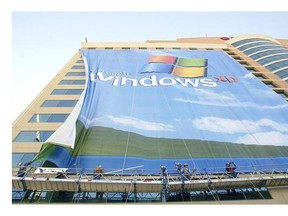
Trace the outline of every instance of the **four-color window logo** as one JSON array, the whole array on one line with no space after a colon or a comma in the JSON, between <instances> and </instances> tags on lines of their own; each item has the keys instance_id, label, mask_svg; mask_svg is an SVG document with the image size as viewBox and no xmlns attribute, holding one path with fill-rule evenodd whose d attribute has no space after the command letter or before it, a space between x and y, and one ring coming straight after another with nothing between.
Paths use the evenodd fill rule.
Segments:
<instances>
[{"instance_id":1,"label":"four-color window logo","mask_svg":"<svg viewBox=\"0 0 288 216\"><path fill-rule=\"evenodd\" d=\"M165 56L153 55L148 59L148 63L141 71L141 73L166 73L174 75L180 77L191 78L202 77L206 77L207 75L207 59L201 58L181 58L173 56Z\"/></svg>"}]
</instances>

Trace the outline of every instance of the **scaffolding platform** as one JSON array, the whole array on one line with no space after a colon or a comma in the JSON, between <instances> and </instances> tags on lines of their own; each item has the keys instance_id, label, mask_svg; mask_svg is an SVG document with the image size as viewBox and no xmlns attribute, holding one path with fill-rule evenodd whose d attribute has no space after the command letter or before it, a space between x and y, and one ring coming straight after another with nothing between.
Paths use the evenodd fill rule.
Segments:
<instances>
[{"instance_id":1,"label":"scaffolding platform","mask_svg":"<svg viewBox=\"0 0 288 216\"><path fill-rule=\"evenodd\" d=\"M94 180L92 175L80 174L75 174L67 175L67 178L60 179L55 177L55 175L48 175L35 174L22 177L12 176L12 189L35 190L39 191L41 190L83 192L95 191L102 192L122 192L137 191L137 193L162 193L164 187L171 192L187 192L207 190L236 189L268 187L284 186L288 186L288 173L256 173L246 174L248 173L238 174L237 178L230 178L224 173L213 174L209 175L196 174L192 176L190 180L184 179L181 180L177 174L167 175L165 182L161 176L162 175L123 175L103 174L100 180Z\"/></svg>"}]
</instances>

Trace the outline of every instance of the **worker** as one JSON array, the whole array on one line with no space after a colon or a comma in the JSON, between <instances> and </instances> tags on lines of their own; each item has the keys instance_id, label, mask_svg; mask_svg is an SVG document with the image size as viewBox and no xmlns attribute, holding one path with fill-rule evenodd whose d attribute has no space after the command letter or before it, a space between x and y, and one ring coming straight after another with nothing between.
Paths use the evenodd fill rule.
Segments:
<instances>
[{"instance_id":1,"label":"worker","mask_svg":"<svg viewBox=\"0 0 288 216\"><path fill-rule=\"evenodd\" d=\"M94 170L93 178L94 180L98 180L101 179L103 173L103 169L101 165L97 166Z\"/></svg>"},{"instance_id":2,"label":"worker","mask_svg":"<svg viewBox=\"0 0 288 216\"><path fill-rule=\"evenodd\" d=\"M184 163L183 170L182 168L182 173L186 180L190 180L191 178L191 170L189 168L187 163Z\"/></svg>"},{"instance_id":3,"label":"worker","mask_svg":"<svg viewBox=\"0 0 288 216\"><path fill-rule=\"evenodd\" d=\"M59 171L59 173L58 171L55 178L58 179L63 179L67 178L67 177L63 171ZM63 199L65 199L66 193L66 191L62 190L58 192L58 198Z\"/></svg>"},{"instance_id":4,"label":"worker","mask_svg":"<svg viewBox=\"0 0 288 216\"><path fill-rule=\"evenodd\" d=\"M98 165L94 170L93 179L96 180L100 180L102 177L102 175L104 171L101 165ZM104 192L96 192L96 198L99 198L99 196L102 200Z\"/></svg>"},{"instance_id":5,"label":"worker","mask_svg":"<svg viewBox=\"0 0 288 216\"><path fill-rule=\"evenodd\" d=\"M27 169L27 167L33 162L29 161L31 162L22 163L21 161L18 165L19 166L19 170L17 174L17 177L24 177L25 173L26 175Z\"/></svg>"},{"instance_id":6,"label":"worker","mask_svg":"<svg viewBox=\"0 0 288 216\"><path fill-rule=\"evenodd\" d=\"M237 172L236 174L235 170L237 167L234 161L230 161L232 162L226 163L226 168L227 174L229 178L236 178L237 176ZM231 190L234 194L236 194L236 190L234 189L227 189L227 193L230 194Z\"/></svg>"},{"instance_id":7,"label":"worker","mask_svg":"<svg viewBox=\"0 0 288 216\"><path fill-rule=\"evenodd\" d=\"M230 161L232 162L226 163L226 170L229 177L230 178L236 178L237 176L237 172L236 174L235 170L237 167L234 161Z\"/></svg>"}]
</instances>

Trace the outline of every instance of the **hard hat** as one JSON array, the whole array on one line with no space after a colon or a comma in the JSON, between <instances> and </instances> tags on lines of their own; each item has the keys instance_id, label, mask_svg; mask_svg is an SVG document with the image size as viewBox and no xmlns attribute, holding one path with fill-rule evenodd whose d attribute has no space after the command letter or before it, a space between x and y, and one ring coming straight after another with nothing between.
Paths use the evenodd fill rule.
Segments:
<instances>
[{"instance_id":1,"label":"hard hat","mask_svg":"<svg viewBox=\"0 0 288 216\"><path fill-rule=\"evenodd\" d=\"M188 164L186 163L184 163L184 166L188 166Z\"/></svg>"}]
</instances>

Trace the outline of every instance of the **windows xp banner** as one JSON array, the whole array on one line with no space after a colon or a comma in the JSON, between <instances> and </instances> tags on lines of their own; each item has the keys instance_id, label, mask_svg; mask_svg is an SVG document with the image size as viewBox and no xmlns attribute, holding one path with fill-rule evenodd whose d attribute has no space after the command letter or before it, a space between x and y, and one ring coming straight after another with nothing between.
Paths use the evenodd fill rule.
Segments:
<instances>
[{"instance_id":1,"label":"windows xp banner","mask_svg":"<svg viewBox=\"0 0 288 216\"><path fill-rule=\"evenodd\" d=\"M242 171L253 171L256 167L261 170L282 169L288 169L288 102L263 83L235 60L222 51L210 50L82 50L86 73L86 86L75 108L64 124L44 143L40 152L34 160L39 161L49 161L59 167L91 169L100 164L106 171L121 170L128 170L132 167L142 166L145 173L159 173L160 166L166 166L168 171L173 172L176 163L188 163L191 168L213 172L225 171L225 164L233 160Z\"/></svg>"}]
</instances>

